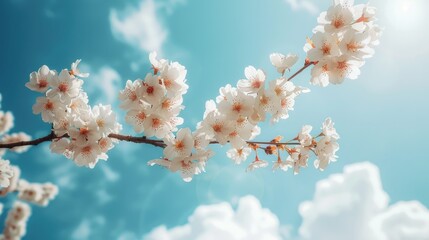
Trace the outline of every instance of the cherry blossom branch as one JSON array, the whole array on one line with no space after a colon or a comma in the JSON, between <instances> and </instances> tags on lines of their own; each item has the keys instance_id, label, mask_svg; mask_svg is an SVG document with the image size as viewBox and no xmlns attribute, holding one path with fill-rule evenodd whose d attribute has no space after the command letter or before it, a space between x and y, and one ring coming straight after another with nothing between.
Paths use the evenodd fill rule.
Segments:
<instances>
[{"instance_id":1,"label":"cherry blossom branch","mask_svg":"<svg viewBox=\"0 0 429 240\"><path fill-rule=\"evenodd\" d=\"M62 136L56 136L52 131L50 134L40 138L29 141L23 141L11 143L0 143L0 149L3 148L11 149L15 147L28 146L34 146L44 142L48 142L57 139L66 138L64 137L70 137L66 134ZM126 135L116 134L109 134L108 137L122 141L137 143L147 144L163 148L166 146L163 140L159 140L149 139L144 136L140 137ZM297 142L279 142L279 143L259 141L247 141L248 144L271 145L301 145ZM219 142L215 141L211 141L210 144L219 144Z\"/></svg>"}]
</instances>

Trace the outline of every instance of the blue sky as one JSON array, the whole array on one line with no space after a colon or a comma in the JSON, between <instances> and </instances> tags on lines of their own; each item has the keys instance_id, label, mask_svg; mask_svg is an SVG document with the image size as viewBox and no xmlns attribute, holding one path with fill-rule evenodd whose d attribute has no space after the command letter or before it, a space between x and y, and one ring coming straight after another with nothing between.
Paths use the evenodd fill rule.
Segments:
<instances>
[{"instance_id":1,"label":"blue sky","mask_svg":"<svg viewBox=\"0 0 429 240\"><path fill-rule=\"evenodd\" d=\"M429 46L424 43L429 36L423 9L428 9L428 3L422 0L401 0L387 1L375 0L371 3L378 8L380 24L385 30L374 58L368 60L358 80L348 81L341 85L322 88L310 86L312 93L299 97L290 118L275 125L262 124L263 133L257 138L269 139L281 132L290 139L306 123L318 128L326 117L332 117L341 136L340 143L339 160L322 173L310 167L295 177L292 173L272 173L268 168L245 174L245 165L235 166L225 155L225 149L215 147L216 155L209 163L206 173L197 177L189 184L182 182L178 176L158 168L147 168L146 161L158 157L162 152L154 147L120 143L111 153L108 162L102 162L94 169L79 168L64 157L50 154L46 143L20 155L7 154L13 163L20 166L26 179L38 182L51 181L60 185L60 195L45 209L34 207L27 231L27 239L117 239L126 232L129 239L142 237L160 224L169 228L187 223L187 219L198 206L226 201L235 206L240 196L251 195L278 217L281 225L291 226L294 235L302 222L298 209L300 203L313 198L317 182L353 163L369 161L378 167L384 189L390 197L390 203L401 201L416 200L429 207L429 194L427 190L429 159L426 153L429 129L427 62ZM75 59L82 58L84 66L92 75L85 83L84 88L90 94L91 103L113 104L122 123L124 112L117 108L116 92L123 87L127 79L143 78L150 68L146 52L156 49L166 58L180 62L187 67L189 90L184 99L185 110L181 114L185 119L184 127L194 128L203 115L205 100L215 98L220 87L242 78L245 66L251 65L264 69L271 79L277 76L268 59L271 52L297 53L302 61L305 57L302 47L316 24L317 14L328 7L331 1L294 0L214 1L180 0L148 1L77 0L73 1L49 0L5 0L0 2L0 21L2 32L0 40L1 64L0 92L3 96L2 109L13 111L15 118L15 131L24 131L35 137L47 134L50 128L30 111L37 96L24 86L29 74L44 64L53 69L68 68ZM139 29L129 32L115 29L115 23L124 23L124 19L143 10L151 19L138 22ZM296 78L295 83L308 87L309 70ZM125 132L131 134L131 129L126 127Z\"/></svg>"}]
</instances>

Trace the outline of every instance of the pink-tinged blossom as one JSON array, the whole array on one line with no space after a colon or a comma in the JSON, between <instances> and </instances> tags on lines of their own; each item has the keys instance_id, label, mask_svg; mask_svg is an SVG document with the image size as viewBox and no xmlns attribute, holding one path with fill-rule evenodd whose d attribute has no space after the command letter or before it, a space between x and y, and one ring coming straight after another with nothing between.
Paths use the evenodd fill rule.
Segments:
<instances>
[{"instance_id":1,"label":"pink-tinged blossom","mask_svg":"<svg viewBox=\"0 0 429 240\"><path fill-rule=\"evenodd\" d=\"M66 109L65 109L63 104L59 101L59 98L53 97L54 98L42 97L38 97L35 104L33 105L32 109L34 114L41 114L42 120L45 122L51 123L55 121L57 119L64 117L66 113Z\"/></svg>"},{"instance_id":2,"label":"pink-tinged blossom","mask_svg":"<svg viewBox=\"0 0 429 240\"><path fill-rule=\"evenodd\" d=\"M144 132L144 124L149 115L152 113L151 106L150 104L146 103L142 103L140 109L136 109L128 111L125 118L126 122L132 126L133 126L135 132L140 133Z\"/></svg>"},{"instance_id":3,"label":"pink-tinged blossom","mask_svg":"<svg viewBox=\"0 0 429 240\"><path fill-rule=\"evenodd\" d=\"M246 172L249 172L254 170L258 168L263 168L268 166L268 162L267 162L263 160L260 160L257 156L256 159L246 168Z\"/></svg>"},{"instance_id":4,"label":"pink-tinged blossom","mask_svg":"<svg viewBox=\"0 0 429 240\"><path fill-rule=\"evenodd\" d=\"M139 109L141 100L141 96L137 94L141 92L142 85L142 81L141 80L137 80L133 81L129 80L126 82L126 86L125 89L120 91L119 95L119 99L121 100L120 108L127 110L135 109Z\"/></svg>"},{"instance_id":5,"label":"pink-tinged blossom","mask_svg":"<svg viewBox=\"0 0 429 240\"><path fill-rule=\"evenodd\" d=\"M84 78L89 77L89 73L82 73L78 68L79 63L80 65L81 59L77 59L76 61L71 64L71 70L69 71L70 75L77 77L81 77Z\"/></svg>"},{"instance_id":6,"label":"pink-tinged blossom","mask_svg":"<svg viewBox=\"0 0 429 240\"><path fill-rule=\"evenodd\" d=\"M0 111L0 135L5 133L9 132L12 127L13 129L14 123L14 118L12 113L10 112L6 112Z\"/></svg>"},{"instance_id":7,"label":"pink-tinged blossom","mask_svg":"<svg viewBox=\"0 0 429 240\"><path fill-rule=\"evenodd\" d=\"M316 62L322 60L323 58L330 57L335 57L340 55L341 54L340 49L337 42L339 41L336 36L335 36L320 32L316 32L312 37L313 47L307 52L307 56L310 61L312 61Z\"/></svg>"},{"instance_id":8,"label":"pink-tinged blossom","mask_svg":"<svg viewBox=\"0 0 429 240\"><path fill-rule=\"evenodd\" d=\"M190 155L194 146L194 140L191 132L189 128L183 128L185 129L181 129L177 132L176 137L172 137L168 136L164 139L164 143L166 144L166 148L164 150L164 156L169 159L173 159L178 157L181 158L186 157Z\"/></svg>"},{"instance_id":9,"label":"pink-tinged blossom","mask_svg":"<svg viewBox=\"0 0 429 240\"><path fill-rule=\"evenodd\" d=\"M10 179L13 177L14 173L14 172L10 164L9 160L4 160L0 158L0 186L3 188L5 188L9 186L10 184Z\"/></svg>"},{"instance_id":10,"label":"pink-tinged blossom","mask_svg":"<svg viewBox=\"0 0 429 240\"><path fill-rule=\"evenodd\" d=\"M90 142L86 144L81 146L76 146L74 149L73 160L76 164L78 166L85 166L90 168L94 168L98 161L98 160L102 159L103 160L107 160L107 155L103 152L102 151L98 143L96 142Z\"/></svg>"},{"instance_id":11,"label":"pink-tinged blossom","mask_svg":"<svg viewBox=\"0 0 429 240\"><path fill-rule=\"evenodd\" d=\"M166 89L160 82L157 75L147 74L147 75L140 90L141 91L138 95L142 96L143 100L150 104L155 105L161 104L160 103L161 99L165 96L167 90Z\"/></svg>"},{"instance_id":12,"label":"pink-tinged blossom","mask_svg":"<svg viewBox=\"0 0 429 240\"><path fill-rule=\"evenodd\" d=\"M236 148L232 148L226 152L227 156L227 157L233 160L235 164L240 164L246 160L250 154L251 152L251 148L247 147L243 147L238 149Z\"/></svg>"},{"instance_id":13,"label":"pink-tinged blossom","mask_svg":"<svg viewBox=\"0 0 429 240\"><path fill-rule=\"evenodd\" d=\"M6 218L6 223L4 228L3 233L5 239L21 239L26 233L26 225L29 218L31 214L31 209L29 205L23 202L19 201L15 201L14 205L13 206L9 211Z\"/></svg>"},{"instance_id":14,"label":"pink-tinged blossom","mask_svg":"<svg viewBox=\"0 0 429 240\"><path fill-rule=\"evenodd\" d=\"M44 65L36 72L32 72L30 75L30 80L24 85L28 88L33 91L44 93L48 90L50 86L49 83L51 80L56 74L57 73L51 70L45 65Z\"/></svg>"},{"instance_id":15,"label":"pink-tinged blossom","mask_svg":"<svg viewBox=\"0 0 429 240\"><path fill-rule=\"evenodd\" d=\"M264 72L260 69L256 69L252 66L249 66L245 68L245 73L246 79L240 80L239 80L237 84L237 88L245 93L256 93L262 88L264 88L264 84L266 77Z\"/></svg>"},{"instance_id":16,"label":"pink-tinged blossom","mask_svg":"<svg viewBox=\"0 0 429 240\"><path fill-rule=\"evenodd\" d=\"M189 87L186 83L186 79L187 71L185 67L177 62L173 62L165 66L161 69L160 76L161 80L167 91L167 95L170 96L182 95L186 94Z\"/></svg>"},{"instance_id":17,"label":"pink-tinged blossom","mask_svg":"<svg viewBox=\"0 0 429 240\"><path fill-rule=\"evenodd\" d=\"M172 127L170 122L168 120L161 116L157 114L151 114L151 115L147 117L143 124L144 130L144 132L147 137L151 137L155 136L158 138L163 138L168 135L171 131Z\"/></svg>"},{"instance_id":18,"label":"pink-tinged blossom","mask_svg":"<svg viewBox=\"0 0 429 240\"><path fill-rule=\"evenodd\" d=\"M335 138L326 136L322 137L321 137L317 144L315 151L317 156L317 160L314 163L315 167L321 170L324 170L330 162L335 162L337 158L337 156L335 155L339 148L339 146Z\"/></svg>"},{"instance_id":19,"label":"pink-tinged blossom","mask_svg":"<svg viewBox=\"0 0 429 240\"><path fill-rule=\"evenodd\" d=\"M310 156L310 149L306 147L301 146L297 146L297 147L290 150L288 158L286 160L286 164L292 168L294 169L294 174L298 174L299 173L301 168L306 168L308 165L308 160Z\"/></svg>"},{"instance_id":20,"label":"pink-tinged blossom","mask_svg":"<svg viewBox=\"0 0 429 240\"><path fill-rule=\"evenodd\" d=\"M270 54L270 59L271 63L275 68L276 66L277 71L283 75L285 74L285 71L290 69L298 60L298 56L294 54L290 54L286 55L286 56L280 53L274 53Z\"/></svg>"},{"instance_id":21,"label":"pink-tinged blossom","mask_svg":"<svg viewBox=\"0 0 429 240\"><path fill-rule=\"evenodd\" d=\"M0 196L5 196L9 193L15 191L17 188L21 173L20 169L16 166L10 165L12 172L13 172L11 177L9 179L9 185L6 187L0 189Z\"/></svg>"},{"instance_id":22,"label":"pink-tinged blossom","mask_svg":"<svg viewBox=\"0 0 429 240\"><path fill-rule=\"evenodd\" d=\"M61 103L66 104L70 104L71 100L76 97L80 94L81 88L83 81L74 77L74 76L70 74L68 70L65 69L60 72L59 76L55 76L50 79L50 85L52 88L47 91L46 96L50 98L57 97Z\"/></svg>"},{"instance_id":23,"label":"pink-tinged blossom","mask_svg":"<svg viewBox=\"0 0 429 240\"><path fill-rule=\"evenodd\" d=\"M312 144L313 138L310 133L311 133L312 127L313 126L308 125L304 125L306 126L303 126L301 131L299 133L297 138L301 145L304 147L310 146Z\"/></svg>"},{"instance_id":24,"label":"pink-tinged blossom","mask_svg":"<svg viewBox=\"0 0 429 240\"><path fill-rule=\"evenodd\" d=\"M151 52L149 55L149 59L153 69L155 75L168 64L168 61L164 59L157 60L157 52Z\"/></svg>"}]
</instances>

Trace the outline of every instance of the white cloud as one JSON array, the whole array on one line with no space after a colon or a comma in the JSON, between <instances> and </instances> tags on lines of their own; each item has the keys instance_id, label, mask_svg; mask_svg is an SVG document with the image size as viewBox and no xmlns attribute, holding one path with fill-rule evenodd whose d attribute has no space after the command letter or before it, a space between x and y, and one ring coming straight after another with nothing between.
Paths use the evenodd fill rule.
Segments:
<instances>
[{"instance_id":1,"label":"white cloud","mask_svg":"<svg viewBox=\"0 0 429 240\"><path fill-rule=\"evenodd\" d=\"M115 171L110 167L106 164L102 164L104 165L101 165L101 169L106 178L107 181L112 182L116 182L120 177L119 173Z\"/></svg>"},{"instance_id":2,"label":"white cloud","mask_svg":"<svg viewBox=\"0 0 429 240\"><path fill-rule=\"evenodd\" d=\"M417 201L401 202L388 206L389 197L382 187L378 168L370 163L360 163L346 166L343 173L333 175L317 183L313 200L300 203L299 211L302 217L302 223L299 229L299 236L292 239L311 240L322 239L341 240L429 240L429 210ZM222 239L226 240L241 239L281 239L281 233L285 232L286 227L281 227L277 217L267 209L263 209L256 197L248 196L239 200L238 208L234 211L230 204L226 203L198 207L189 218L187 224L169 229L164 226L157 227L143 238L146 240Z\"/></svg>"},{"instance_id":3,"label":"white cloud","mask_svg":"<svg viewBox=\"0 0 429 240\"><path fill-rule=\"evenodd\" d=\"M312 14L316 14L319 12L319 8L312 2L308 0L285 0L291 7L294 11L304 10Z\"/></svg>"},{"instance_id":4,"label":"white cloud","mask_svg":"<svg viewBox=\"0 0 429 240\"><path fill-rule=\"evenodd\" d=\"M265 240L274 240L281 239L279 222L276 216L267 209L262 208L258 200L252 196L247 196L240 199L236 210L234 210L230 204L225 202L213 205L199 206L189 218L187 224L169 229L164 226L159 226L143 238L146 240L175 240L198 239L210 240L213 239L233 240L237 239L256 240L264 239Z\"/></svg>"},{"instance_id":5,"label":"white cloud","mask_svg":"<svg viewBox=\"0 0 429 240\"><path fill-rule=\"evenodd\" d=\"M71 236L72 239L84 240L89 239L94 239L90 237L95 234L95 233L101 230L104 225L105 227L106 219L102 216L95 216L91 218L86 218L81 221L81 222L75 229L72 233Z\"/></svg>"},{"instance_id":6,"label":"white cloud","mask_svg":"<svg viewBox=\"0 0 429 240\"><path fill-rule=\"evenodd\" d=\"M329 178L318 182L316 186L316 191L313 200L302 203L299 208L300 213L303 219L299 232L303 239L325 239L338 240L342 239L355 240L389 240L393 239L404 240L413 239L418 240L429 239L429 212L427 208L416 202L403 202L397 203L388 207L388 196L382 187L378 168L374 165L370 163L362 163L346 166L343 173L331 175Z\"/></svg>"},{"instance_id":7,"label":"white cloud","mask_svg":"<svg viewBox=\"0 0 429 240\"><path fill-rule=\"evenodd\" d=\"M84 88L89 95L90 99L97 98L95 99L97 103L110 104L114 103L117 99L118 94L121 87L121 78L116 70L108 66L104 66L99 69L95 73L90 66L83 64L82 68L87 72L91 73L90 77L86 80L85 79Z\"/></svg>"},{"instance_id":8,"label":"white cloud","mask_svg":"<svg viewBox=\"0 0 429 240\"><path fill-rule=\"evenodd\" d=\"M161 52L168 35L168 32L158 16L156 3L152 0L144 0L140 5L138 9L131 9L121 12L113 9L110 13L110 22L113 34L116 38L142 50L146 52L155 51ZM119 15L125 16L122 19Z\"/></svg>"}]
</instances>

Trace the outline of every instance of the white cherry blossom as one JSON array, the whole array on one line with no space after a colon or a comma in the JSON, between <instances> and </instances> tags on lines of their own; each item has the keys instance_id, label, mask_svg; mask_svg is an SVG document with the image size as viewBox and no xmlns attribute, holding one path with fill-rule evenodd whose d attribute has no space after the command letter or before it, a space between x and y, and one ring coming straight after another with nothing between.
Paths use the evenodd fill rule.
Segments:
<instances>
[{"instance_id":1,"label":"white cherry blossom","mask_svg":"<svg viewBox=\"0 0 429 240\"><path fill-rule=\"evenodd\" d=\"M10 179L13 177L14 173L14 172L10 164L9 160L4 160L0 158L0 186L3 188L5 188L9 186L10 184Z\"/></svg>"},{"instance_id":2,"label":"white cherry blossom","mask_svg":"<svg viewBox=\"0 0 429 240\"><path fill-rule=\"evenodd\" d=\"M5 133L9 132L10 129L13 128L14 124L14 118L12 113L10 112L6 112L0 111L0 135Z\"/></svg>"},{"instance_id":3,"label":"white cherry blossom","mask_svg":"<svg viewBox=\"0 0 429 240\"><path fill-rule=\"evenodd\" d=\"M265 80L266 77L264 72L260 69L256 69L252 66L247 66L249 67L246 67L244 72L247 79L239 80L237 84L237 88L242 91L246 93L256 93L262 88L264 88L264 84Z\"/></svg>"},{"instance_id":4,"label":"white cherry blossom","mask_svg":"<svg viewBox=\"0 0 429 240\"><path fill-rule=\"evenodd\" d=\"M56 74L57 73L51 70L45 65L44 65L36 72L32 72L30 75L30 80L24 85L28 88L33 91L41 92L42 93L46 92L49 88L50 87L49 83L51 80Z\"/></svg>"},{"instance_id":5,"label":"white cherry blossom","mask_svg":"<svg viewBox=\"0 0 429 240\"><path fill-rule=\"evenodd\" d=\"M276 67L277 71L283 75L284 75L285 71L291 68L298 60L298 56L294 54L290 54L286 55L286 56L280 53L272 53L270 56L270 60L272 65L275 67Z\"/></svg>"},{"instance_id":6,"label":"white cherry blossom","mask_svg":"<svg viewBox=\"0 0 429 240\"><path fill-rule=\"evenodd\" d=\"M84 78L89 77L89 73L82 73L78 68L79 63L80 65L81 59L77 59L74 63L71 64L71 69L69 73L71 73L69 74L77 77L81 77Z\"/></svg>"},{"instance_id":7,"label":"white cherry blossom","mask_svg":"<svg viewBox=\"0 0 429 240\"><path fill-rule=\"evenodd\" d=\"M251 148L247 147L243 147L238 149L234 148L232 148L226 152L227 156L227 157L233 160L235 164L240 164L245 161L250 154L251 152Z\"/></svg>"},{"instance_id":8,"label":"white cherry blossom","mask_svg":"<svg viewBox=\"0 0 429 240\"><path fill-rule=\"evenodd\" d=\"M169 159L173 159L178 157L181 158L186 157L190 155L194 146L194 140L191 132L189 128L179 129L175 138L173 137L167 136L164 140L165 145L166 143L166 147L164 150L164 156Z\"/></svg>"},{"instance_id":9,"label":"white cherry blossom","mask_svg":"<svg viewBox=\"0 0 429 240\"><path fill-rule=\"evenodd\" d=\"M71 100L79 95L83 81L74 77L74 76L69 74L69 70L63 69L58 76L56 75L50 79L50 85L52 88L47 91L46 95L50 98L57 97L61 103L68 104L72 101Z\"/></svg>"}]
</instances>

